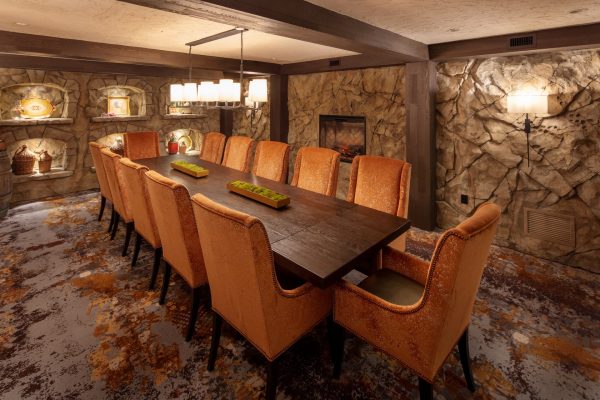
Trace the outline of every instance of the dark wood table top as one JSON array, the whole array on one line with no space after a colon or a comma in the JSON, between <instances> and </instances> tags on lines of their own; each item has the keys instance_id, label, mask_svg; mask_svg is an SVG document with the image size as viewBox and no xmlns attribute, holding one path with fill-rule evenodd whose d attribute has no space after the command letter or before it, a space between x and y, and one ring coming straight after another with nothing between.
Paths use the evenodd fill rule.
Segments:
<instances>
[{"instance_id":1,"label":"dark wood table top","mask_svg":"<svg viewBox=\"0 0 600 400\"><path fill-rule=\"evenodd\" d=\"M360 261L376 255L377 251L409 229L410 225L408 220L351 203L259 177L198 159L192 156L173 155L135 161L185 186L192 195L200 193L226 206L258 217L266 228L277 265L297 276L325 289L353 269ZM242 180L269 188L292 198L290 205L282 209L277 210L228 191L225 184L234 180ZM205 178L194 178L172 169L170 163L176 160L183 160L197 164L210 170L209 176Z\"/></svg>"}]
</instances>

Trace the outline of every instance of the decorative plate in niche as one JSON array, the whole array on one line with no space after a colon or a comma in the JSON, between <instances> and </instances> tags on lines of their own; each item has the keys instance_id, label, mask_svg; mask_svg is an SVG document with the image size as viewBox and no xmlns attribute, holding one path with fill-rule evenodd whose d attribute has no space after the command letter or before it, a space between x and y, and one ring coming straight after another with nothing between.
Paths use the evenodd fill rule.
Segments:
<instances>
[{"instance_id":1,"label":"decorative plate in niche","mask_svg":"<svg viewBox=\"0 0 600 400\"><path fill-rule=\"evenodd\" d=\"M51 115L54 110L54 107L49 100L38 98L28 98L20 101L20 117L27 119L38 119L47 118Z\"/></svg>"}]
</instances>

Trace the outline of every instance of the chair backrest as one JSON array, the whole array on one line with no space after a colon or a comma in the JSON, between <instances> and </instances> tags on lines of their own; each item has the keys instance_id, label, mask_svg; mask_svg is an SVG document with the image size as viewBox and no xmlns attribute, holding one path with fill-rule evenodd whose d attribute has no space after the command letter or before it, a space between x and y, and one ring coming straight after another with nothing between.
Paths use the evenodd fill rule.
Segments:
<instances>
[{"instance_id":1,"label":"chair backrest","mask_svg":"<svg viewBox=\"0 0 600 400\"><path fill-rule=\"evenodd\" d=\"M330 196L335 196L337 188L337 184L340 159L340 153L330 149L315 147L303 147L298 152L294 167L294 172L291 185L308 190Z\"/></svg>"},{"instance_id":2,"label":"chair backrest","mask_svg":"<svg viewBox=\"0 0 600 400\"><path fill-rule=\"evenodd\" d=\"M149 170L147 167L133 162L127 158L121 158L120 160L122 175L126 184L127 197L130 205L130 209L134 222L136 231L148 242L156 249L161 247L161 243L153 212L152 212L149 195L146 184L145 172Z\"/></svg>"},{"instance_id":3,"label":"chair backrest","mask_svg":"<svg viewBox=\"0 0 600 400\"><path fill-rule=\"evenodd\" d=\"M287 182L287 177L288 171L290 146L285 143L274 141L259 141L256 148L252 171L254 175L269 179L283 183Z\"/></svg>"},{"instance_id":4,"label":"chair backrest","mask_svg":"<svg viewBox=\"0 0 600 400\"><path fill-rule=\"evenodd\" d=\"M132 160L157 157L160 156L158 132L129 132L123 134L124 140L124 156Z\"/></svg>"},{"instance_id":5,"label":"chair backrest","mask_svg":"<svg viewBox=\"0 0 600 400\"><path fill-rule=\"evenodd\" d=\"M187 282L193 288L203 285L207 282L206 271L204 265L203 253L200 244L197 226L194 222L192 206L188 190L184 186L152 170L145 173L150 202L155 218L163 250L163 257Z\"/></svg>"},{"instance_id":6,"label":"chair backrest","mask_svg":"<svg viewBox=\"0 0 600 400\"><path fill-rule=\"evenodd\" d=\"M220 163L223 156L223 154L226 138L224 134L217 132L209 132L204 135L204 139L199 158L206 161L218 164Z\"/></svg>"},{"instance_id":7,"label":"chair backrest","mask_svg":"<svg viewBox=\"0 0 600 400\"><path fill-rule=\"evenodd\" d=\"M405 218L407 218L410 186L411 165L405 161L376 156L363 155L353 158L347 201Z\"/></svg>"},{"instance_id":8,"label":"chair backrest","mask_svg":"<svg viewBox=\"0 0 600 400\"><path fill-rule=\"evenodd\" d=\"M126 183L121 171L119 161L121 156L113 152L108 148L102 148L101 153L102 159L113 200L113 205L116 211L126 222L130 222L132 219L129 206L129 201L125 189Z\"/></svg>"},{"instance_id":9,"label":"chair backrest","mask_svg":"<svg viewBox=\"0 0 600 400\"><path fill-rule=\"evenodd\" d=\"M457 226L445 232L439 239L432 257L425 288L425 293L421 301L422 307L430 307L431 323L435 325L431 327L436 333L437 342L435 356L435 366L439 368L470 322L473 306L501 213L500 207L492 203L486 203L478 208L475 214Z\"/></svg>"},{"instance_id":10,"label":"chair backrest","mask_svg":"<svg viewBox=\"0 0 600 400\"><path fill-rule=\"evenodd\" d=\"M90 151L93 161L100 188L101 195L112 203L113 202L109 184L103 161L102 162L101 149L107 147L96 142L89 142L89 147Z\"/></svg>"},{"instance_id":11,"label":"chair backrest","mask_svg":"<svg viewBox=\"0 0 600 400\"><path fill-rule=\"evenodd\" d=\"M227 141L221 165L244 172L250 172L250 157L254 140L245 136L231 136Z\"/></svg>"},{"instance_id":12,"label":"chair backrest","mask_svg":"<svg viewBox=\"0 0 600 400\"><path fill-rule=\"evenodd\" d=\"M279 294L281 290L275 274L272 252L266 231L262 223L257 218L221 205L200 194L195 194L192 199L196 223L202 231L200 240L203 248L212 302L212 307L265 354L272 355L278 339L271 324L277 311L277 303L282 301Z\"/></svg>"}]
</instances>

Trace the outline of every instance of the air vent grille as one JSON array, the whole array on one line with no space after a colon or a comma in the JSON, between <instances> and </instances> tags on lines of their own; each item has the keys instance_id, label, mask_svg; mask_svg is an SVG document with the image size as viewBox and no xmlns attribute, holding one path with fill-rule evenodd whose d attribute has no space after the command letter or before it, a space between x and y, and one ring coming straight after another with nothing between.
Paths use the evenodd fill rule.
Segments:
<instances>
[{"instance_id":1,"label":"air vent grille","mask_svg":"<svg viewBox=\"0 0 600 400\"><path fill-rule=\"evenodd\" d=\"M335 59L337 60L331 60L330 59L329 64L330 68L332 66L339 66L341 62L340 59Z\"/></svg>"},{"instance_id":2,"label":"air vent grille","mask_svg":"<svg viewBox=\"0 0 600 400\"><path fill-rule=\"evenodd\" d=\"M525 234L535 238L558 244L572 248L575 248L576 241L575 226L575 218L570 215L549 212L535 209L525 208L524 210L525 216Z\"/></svg>"},{"instance_id":3,"label":"air vent grille","mask_svg":"<svg viewBox=\"0 0 600 400\"><path fill-rule=\"evenodd\" d=\"M510 37L509 40L509 48L528 48L535 47L536 45L536 37L533 33L529 35Z\"/></svg>"}]
</instances>

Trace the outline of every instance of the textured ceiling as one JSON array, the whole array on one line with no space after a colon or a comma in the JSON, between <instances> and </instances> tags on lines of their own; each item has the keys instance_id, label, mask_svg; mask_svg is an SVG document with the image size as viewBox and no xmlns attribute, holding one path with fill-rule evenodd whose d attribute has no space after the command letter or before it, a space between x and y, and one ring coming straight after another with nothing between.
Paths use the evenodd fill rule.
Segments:
<instances>
[{"instance_id":1,"label":"textured ceiling","mask_svg":"<svg viewBox=\"0 0 600 400\"><path fill-rule=\"evenodd\" d=\"M185 43L233 28L231 26L172 13L110 0L0 0L0 30L98 42L188 53ZM297 62L356 54L347 51L254 31L249 31L244 34L245 59L281 63ZM193 53L207 55L234 58L240 58L240 37L236 36L194 47Z\"/></svg>"},{"instance_id":2,"label":"textured ceiling","mask_svg":"<svg viewBox=\"0 0 600 400\"><path fill-rule=\"evenodd\" d=\"M431 0L307 0L312 3L424 43L429 44L551 28L600 22L600 0L451 0L447 1Z\"/></svg>"}]
</instances>

